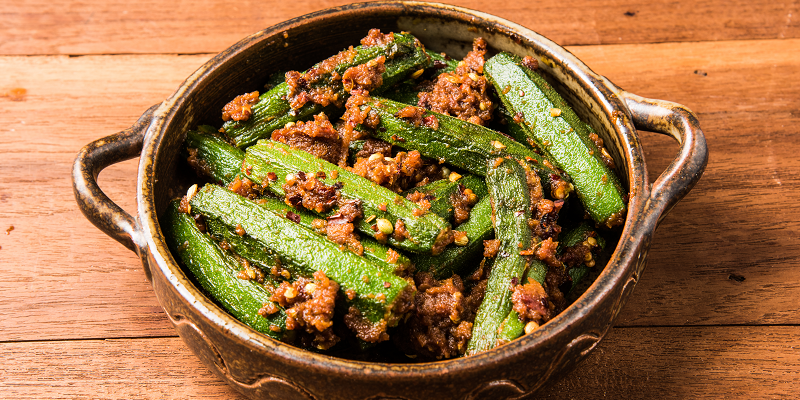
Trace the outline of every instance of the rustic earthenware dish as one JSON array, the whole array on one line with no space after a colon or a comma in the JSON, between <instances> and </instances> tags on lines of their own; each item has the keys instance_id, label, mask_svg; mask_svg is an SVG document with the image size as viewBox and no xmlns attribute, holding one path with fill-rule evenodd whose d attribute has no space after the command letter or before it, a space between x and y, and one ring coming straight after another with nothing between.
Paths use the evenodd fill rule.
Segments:
<instances>
[{"instance_id":1,"label":"rustic earthenware dish","mask_svg":"<svg viewBox=\"0 0 800 400\"><path fill-rule=\"evenodd\" d=\"M208 367L241 393L253 398L286 399L358 399L503 398L527 396L586 356L604 337L634 287L646 263L647 250L658 221L691 189L701 176L707 160L705 140L694 115L686 107L663 101L646 99L626 92L592 71L568 51L529 29L487 14L448 5L413 2L382 2L351 5L317 12L287 21L252 35L217 55L188 78L171 97L150 109L131 128L87 145L78 155L73 171L75 197L86 217L100 229L139 255L161 305L186 344ZM630 191L629 211L619 243L604 271L586 293L560 315L531 334L490 351L466 358L419 364L385 364L351 361L308 352L273 340L254 331L224 312L191 283L169 252L157 219L171 199L185 192L188 178L180 165L179 149L186 130L204 122L219 125L220 107L238 94L259 89L272 72L290 69L301 70L358 41L373 26L387 31L410 31L430 48L459 58L468 52L473 37L483 36L493 49L534 56L551 81L604 138ZM133 217L109 200L96 185L97 174L105 167L141 154L137 184L137 213ZM660 132L672 136L681 144L678 156L651 186L636 129Z\"/></svg>"}]
</instances>

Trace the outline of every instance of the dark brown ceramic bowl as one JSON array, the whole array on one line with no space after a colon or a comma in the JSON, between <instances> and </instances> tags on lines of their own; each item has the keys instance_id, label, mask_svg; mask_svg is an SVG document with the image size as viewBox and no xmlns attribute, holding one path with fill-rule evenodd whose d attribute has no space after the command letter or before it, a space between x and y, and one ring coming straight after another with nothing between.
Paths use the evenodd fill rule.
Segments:
<instances>
[{"instance_id":1,"label":"dark brown ceramic bowl","mask_svg":"<svg viewBox=\"0 0 800 400\"><path fill-rule=\"evenodd\" d=\"M352 5L309 14L269 28L248 37L213 58L187 79L170 98L148 110L132 128L87 145L77 157L73 174L76 199L85 215L99 228L139 255L160 303L185 343L208 367L237 390L253 398L288 399L356 399L505 398L529 395L550 379L566 371L595 348L608 331L643 270L650 242L659 219L699 180L708 158L705 141L694 114L679 104L642 98L624 91L592 71L568 51L529 29L488 14L448 5L413 2L380 2ZM604 271L586 293L561 314L531 334L487 352L465 358L418 364L388 364L357 362L309 352L276 341L254 331L224 312L192 284L167 249L158 219L170 200L184 191L188 181L180 172L179 148L186 130L202 123L219 124L220 107L236 95L259 88L273 71L303 69L359 40L373 26L387 31L411 31L431 49L460 57L468 51L473 37L483 36L493 49L535 56L550 80L568 98L580 115L602 134L630 191L629 211L619 242ZM129 215L109 200L97 187L96 176L105 166L140 155L136 216ZM660 132L672 136L681 144L679 155L654 184L650 185L637 129Z\"/></svg>"}]
</instances>

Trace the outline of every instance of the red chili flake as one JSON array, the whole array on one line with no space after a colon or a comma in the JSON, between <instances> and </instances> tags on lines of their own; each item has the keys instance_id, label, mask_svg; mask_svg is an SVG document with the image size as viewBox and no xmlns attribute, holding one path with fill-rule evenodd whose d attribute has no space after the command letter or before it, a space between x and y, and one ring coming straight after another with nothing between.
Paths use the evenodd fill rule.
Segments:
<instances>
[{"instance_id":1,"label":"red chili flake","mask_svg":"<svg viewBox=\"0 0 800 400\"><path fill-rule=\"evenodd\" d=\"M438 130L439 124L438 120L435 115L430 115L423 118L423 125L424 125L431 128L435 130Z\"/></svg>"},{"instance_id":2,"label":"red chili flake","mask_svg":"<svg viewBox=\"0 0 800 400\"><path fill-rule=\"evenodd\" d=\"M407 141L403 138L393 134L391 137L391 139L397 142L402 142L400 143Z\"/></svg>"},{"instance_id":3,"label":"red chili flake","mask_svg":"<svg viewBox=\"0 0 800 400\"><path fill-rule=\"evenodd\" d=\"M323 171L319 171L316 173L316 177L319 179L326 179L326 173Z\"/></svg>"},{"instance_id":4,"label":"red chili flake","mask_svg":"<svg viewBox=\"0 0 800 400\"><path fill-rule=\"evenodd\" d=\"M276 181L277 179L277 175L273 172L268 172L267 174L267 178L271 181Z\"/></svg>"},{"instance_id":5,"label":"red chili flake","mask_svg":"<svg viewBox=\"0 0 800 400\"><path fill-rule=\"evenodd\" d=\"M384 282L383 285L385 288L389 288L391 287L391 283L389 282Z\"/></svg>"},{"instance_id":6,"label":"red chili flake","mask_svg":"<svg viewBox=\"0 0 800 400\"><path fill-rule=\"evenodd\" d=\"M286 215L286 218L296 223L300 223L301 219L299 215L294 213L290 211L288 211Z\"/></svg>"},{"instance_id":7,"label":"red chili flake","mask_svg":"<svg viewBox=\"0 0 800 400\"><path fill-rule=\"evenodd\" d=\"M378 206L379 210L380 210L385 212L387 209L387 203L382 203Z\"/></svg>"}]
</instances>

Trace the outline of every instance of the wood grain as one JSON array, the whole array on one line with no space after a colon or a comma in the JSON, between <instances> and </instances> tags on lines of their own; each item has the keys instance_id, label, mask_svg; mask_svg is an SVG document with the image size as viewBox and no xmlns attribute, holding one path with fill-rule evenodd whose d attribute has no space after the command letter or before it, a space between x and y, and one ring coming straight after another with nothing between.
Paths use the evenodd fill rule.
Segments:
<instances>
[{"instance_id":1,"label":"wood grain","mask_svg":"<svg viewBox=\"0 0 800 400\"><path fill-rule=\"evenodd\" d=\"M165 1L150 0L131 2L118 0L108 1L101 0L50 2L35 0L19 2L6 2L0 12L0 54L17 55L48 54L204 53L221 51L247 35L282 21L314 11L351 2L343 1L306 0L263 3L249 0L191 1ZM756 1L734 0L683 1L659 0L650 2L570 0L555 2L492 2L481 0L447 2L499 16L528 27L562 44L573 45L710 41L796 38L800 33L797 2L760 0Z\"/></svg>"},{"instance_id":2,"label":"wood grain","mask_svg":"<svg viewBox=\"0 0 800 400\"><path fill-rule=\"evenodd\" d=\"M550 399L621 398L778 398L794 391L800 382L800 350L795 344L800 342L800 327L685 327L666 330L658 328L614 328L594 352L570 374L538 393L538 397ZM114 399L125 398L158 399L239 399L235 392L218 379L187 350L179 338L155 338L150 339L96 340L0 344L4 362L0 368L0 397L20 399L54 399L77 398ZM73 360L92 360L79 364Z\"/></svg>"},{"instance_id":3,"label":"wood grain","mask_svg":"<svg viewBox=\"0 0 800 400\"><path fill-rule=\"evenodd\" d=\"M167 97L182 80L210 57L209 56L0 57L0 70L5 71L0 81L0 92L15 87L28 89L25 101L16 102L0 97L0 155L0 169L4 177L0 180L0 228L16 227L9 235L0 231L0 289L0 340L23 340L176 335L158 304L135 255L107 237L88 222L79 211L72 195L71 169L74 158L80 148L91 141L129 127L144 110ZM110 198L127 210L135 212L135 185L137 161L132 160L112 167L100 174L99 182Z\"/></svg>"},{"instance_id":4,"label":"wood grain","mask_svg":"<svg viewBox=\"0 0 800 400\"><path fill-rule=\"evenodd\" d=\"M800 324L797 309L800 275L800 212L794 204L800 196L800 143L796 140L800 114L800 31L797 1L629 1L495 2L468 0L452 3L491 13L531 28L567 47L595 70L635 94L683 103L697 113L709 144L710 158L706 173L694 190L671 212L655 234L647 268L627 306L605 340L577 369L539 394L543 398L794 398L800 383ZM0 398L174 398L231 399L239 396L211 373L187 349L166 320L135 255L101 233L82 216L73 201L70 174L75 153L86 143L130 126L144 110L168 97L181 82L210 57L247 35L283 20L350 1L302 0L292 2L218 1L83 1L47 2L33 0L4 3L0 10L0 356ZM99 177L101 188L124 209L134 212L136 160L109 167ZM642 132L651 181L671 162L679 146L666 136ZM6 94L17 87L28 90L21 102Z\"/></svg>"},{"instance_id":5,"label":"wood grain","mask_svg":"<svg viewBox=\"0 0 800 400\"><path fill-rule=\"evenodd\" d=\"M698 43L576 47L570 48L595 69L638 94L684 102L697 112L711 147L710 167L694 191L672 211L656 234L648 267L631 301L619 320L620 325L753 324L797 324L796 299L800 278L795 272L798 267L798 209L785 206L784 199L799 197L797 147L792 134L797 123L798 88L782 83L800 80L799 39L781 41ZM0 166L6 179L0 180L0 227L15 225L10 235L1 235L0 312L8 316L0 331L0 341L175 335L165 320L133 255L91 226L77 210L72 198L69 174L74 155L84 143L129 126L144 109L168 96L180 81L211 56L148 56L24 57L0 57L0 69L7 72L0 88L27 87L27 99L19 103L0 98L4 113L0 113L0 125L5 130L0 139ZM130 161L101 173L100 181L113 200L132 211L136 162ZM653 176L667 165L678 147L660 136L646 135L644 141ZM746 277L743 283L728 278L732 273ZM754 57L754 47L766 51L761 57ZM706 76L693 73L700 68Z\"/></svg>"},{"instance_id":6,"label":"wood grain","mask_svg":"<svg viewBox=\"0 0 800 400\"><path fill-rule=\"evenodd\" d=\"M584 61L622 87L640 95L672 100L686 105L697 113L708 142L710 153L707 171L692 193L673 210L656 233L647 269L631 301L638 307L627 307L618 324L632 325L798 323L796 296L800 289L797 271L800 266L800 211L785 201L800 198L800 160L796 155L800 149L796 137L800 105L800 91L796 85L786 84L800 79L799 40L681 43L570 48ZM644 144L652 179L667 166L678 148L667 139L645 136ZM730 278L731 274L745 277L743 283ZM619 60L626 60L624 69L619 64Z\"/></svg>"}]
</instances>

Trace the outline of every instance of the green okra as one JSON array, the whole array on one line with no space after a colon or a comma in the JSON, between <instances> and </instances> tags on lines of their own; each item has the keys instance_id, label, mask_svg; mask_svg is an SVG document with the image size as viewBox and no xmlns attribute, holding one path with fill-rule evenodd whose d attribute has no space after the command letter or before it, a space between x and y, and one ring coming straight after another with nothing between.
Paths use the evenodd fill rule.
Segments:
<instances>
[{"instance_id":1,"label":"green okra","mask_svg":"<svg viewBox=\"0 0 800 400\"><path fill-rule=\"evenodd\" d=\"M383 92L383 96L394 101L411 105L417 105L419 100L420 84L424 81L429 81L436 82L440 74L447 72L454 72L458 65L459 61L452 59L441 54L429 51L428 54L432 61L431 66L425 70L425 72L419 76L415 76L399 83Z\"/></svg>"},{"instance_id":2,"label":"green okra","mask_svg":"<svg viewBox=\"0 0 800 400\"><path fill-rule=\"evenodd\" d=\"M445 279L456 273L462 273L467 269L476 265L480 262L484 248L483 241L491 239L494 234L494 228L492 224L492 210L490 197L486 196L479 201L472 209L468 220L456 228L467 235L468 243L464 246L449 246L440 254L435 256L424 254L414 254L410 256L417 270L431 272L436 279Z\"/></svg>"},{"instance_id":3,"label":"green okra","mask_svg":"<svg viewBox=\"0 0 800 400\"><path fill-rule=\"evenodd\" d=\"M216 219L230 227L237 227L256 240L266 249L279 257L282 265L291 265L306 272L321 271L329 278L338 283L343 294L352 291L353 297L347 296L349 305L358 309L364 318L374 324L380 325L384 321L390 327L404 316L396 313L395 306L407 300L413 293L413 288L403 279L398 277L374 263L349 251L342 251L338 245L295 223L275 214L247 199L219 186L207 185L197 191L191 199L190 204L193 212L199 213L208 219Z\"/></svg>"},{"instance_id":4,"label":"green okra","mask_svg":"<svg viewBox=\"0 0 800 400\"><path fill-rule=\"evenodd\" d=\"M422 110L423 123L416 125L414 121L396 116L398 112L410 106L384 98L372 97L362 108L368 107L380 116L379 127L372 132L372 136L408 150L417 150L424 156L440 160L474 174L482 176L486 175L488 161L500 157L512 157L520 161L527 162L540 177L544 188L561 187L561 192L553 197L564 198L567 194L569 185L551 185L553 180L563 181L563 178L548 159L544 158L527 147L491 129L449 116L427 110Z\"/></svg>"},{"instance_id":5,"label":"green okra","mask_svg":"<svg viewBox=\"0 0 800 400\"><path fill-rule=\"evenodd\" d=\"M536 259L520 254L521 251L530 249L534 239L527 222L531 217L530 196L525 170L518 162L512 159L498 159L487 163L487 182L492 206L496 239L501 242L491 270L485 296L480 306L473 326L472 337L468 343L467 354L475 354L496 347L501 326L512 309L511 288L520 281L526 273L533 279L543 279L546 272L546 266Z\"/></svg>"},{"instance_id":6,"label":"green okra","mask_svg":"<svg viewBox=\"0 0 800 400\"><path fill-rule=\"evenodd\" d=\"M211 135L198 132L188 132L186 146L196 149L196 158L205 166L204 170L222 185L228 185L237 175L241 175L241 166L245 156L245 152ZM396 269L401 270L407 269L411 263L407 256L393 250L369 237L364 237L360 241L364 249L364 256L392 270ZM306 210L298 210L277 199L264 197L256 201L259 205L281 216L286 217L289 210L292 214L291 219L308 229L313 229L312 223L317 217ZM249 250L242 248L240 255L255 262L264 257L254 253L253 258L248 257L241 253Z\"/></svg>"},{"instance_id":7,"label":"green okra","mask_svg":"<svg viewBox=\"0 0 800 400\"><path fill-rule=\"evenodd\" d=\"M413 188L401 193L402 196L407 198L408 195L417 192L422 193L429 202L430 206L429 210L447 221L452 221L454 209L450 198L459 188L459 184L445 179L442 179L425 185Z\"/></svg>"},{"instance_id":8,"label":"green okra","mask_svg":"<svg viewBox=\"0 0 800 400\"><path fill-rule=\"evenodd\" d=\"M189 131L184 142L184 147L189 151L194 151L194 155L203 173L216 181L226 184L234 180L237 175L241 174L241 166L244 156L244 152L221 139L211 134L208 129L213 130L213 127L201 126L198 131Z\"/></svg>"},{"instance_id":9,"label":"green okra","mask_svg":"<svg viewBox=\"0 0 800 400\"><path fill-rule=\"evenodd\" d=\"M546 81L543 77L523 64L522 57L503 52L487 60L484 66L485 74L494 87L505 106L510 112L521 116L520 124L528 137L563 170L569 175L577 193L586 210L596 222L610 227L623 223L626 210L625 191L616 175L603 159L611 160L607 150L599 148L590 137L591 132L564 100Z\"/></svg>"},{"instance_id":10,"label":"green okra","mask_svg":"<svg viewBox=\"0 0 800 400\"><path fill-rule=\"evenodd\" d=\"M430 58L416 38L408 33L394 34L394 41L387 44L371 46L358 46L353 49L353 54L348 50L344 50L340 54L315 66L320 67L324 62L336 61L336 65L318 81L312 84L312 88L330 89L337 97L337 101L343 103L349 95L345 90L340 78L348 68L363 64L380 56L386 56L385 71L382 75L383 85L372 92L378 92L399 82L411 73L425 67L430 62ZM268 138L273 130L284 127L287 123L301 120L323 111L325 107L312 101L308 102L297 110L293 110L287 98L291 88L283 81L259 96L258 102L251 107L252 115L245 121L227 121L223 126L224 133L240 148L246 147L263 138Z\"/></svg>"},{"instance_id":11,"label":"green okra","mask_svg":"<svg viewBox=\"0 0 800 400\"><path fill-rule=\"evenodd\" d=\"M387 270L392 272L405 270L411 266L411 260L405 255L378 242L374 239L370 237L361 237L360 242L364 249L363 256L373 262L382 266ZM288 205L284 201L274 198L265 197L255 200L257 204L308 229L314 230L314 225L313 220L320 218L309 211L302 209L296 209Z\"/></svg>"},{"instance_id":12,"label":"green okra","mask_svg":"<svg viewBox=\"0 0 800 400\"><path fill-rule=\"evenodd\" d=\"M253 281L237 278L241 268L240 264L223 250L205 234L198 229L192 217L179 211L179 201L174 201L169 207L162 220L162 226L167 243L173 253L188 270L206 293L234 317L258 331L279 340L289 339L293 334L292 330L287 332L285 323L286 317L285 311L276 304L279 312L262 317L258 312L265 304L271 302L269 292L261 285Z\"/></svg>"},{"instance_id":13,"label":"green okra","mask_svg":"<svg viewBox=\"0 0 800 400\"><path fill-rule=\"evenodd\" d=\"M390 234L388 240L389 245L412 252L439 254L450 240L450 224L434 213L428 212L420 213L418 206L393 192L345 169L315 157L301 150L295 150L282 143L274 141L262 141L247 149L243 169L252 181L268 183L267 189L279 197L286 197L282 187L286 180L287 176L301 172L314 176L327 185L339 187L338 192L344 200L360 200L364 216L355 222L358 231L374 237L380 233L374 226L381 219L387 219L394 229L402 225L407 233L407 238L399 239ZM327 216L337 214L335 210L322 215Z\"/></svg>"},{"instance_id":14,"label":"green okra","mask_svg":"<svg viewBox=\"0 0 800 400\"><path fill-rule=\"evenodd\" d=\"M565 249L584 243L591 237L594 239L592 244L587 245L604 249L606 244L605 240L594 227L594 225L584 222L579 225L561 234L557 251L561 255ZM567 271L572 280L571 286L567 294L571 293L577 289L590 274L591 270L584 262L571 268Z\"/></svg>"}]
</instances>

